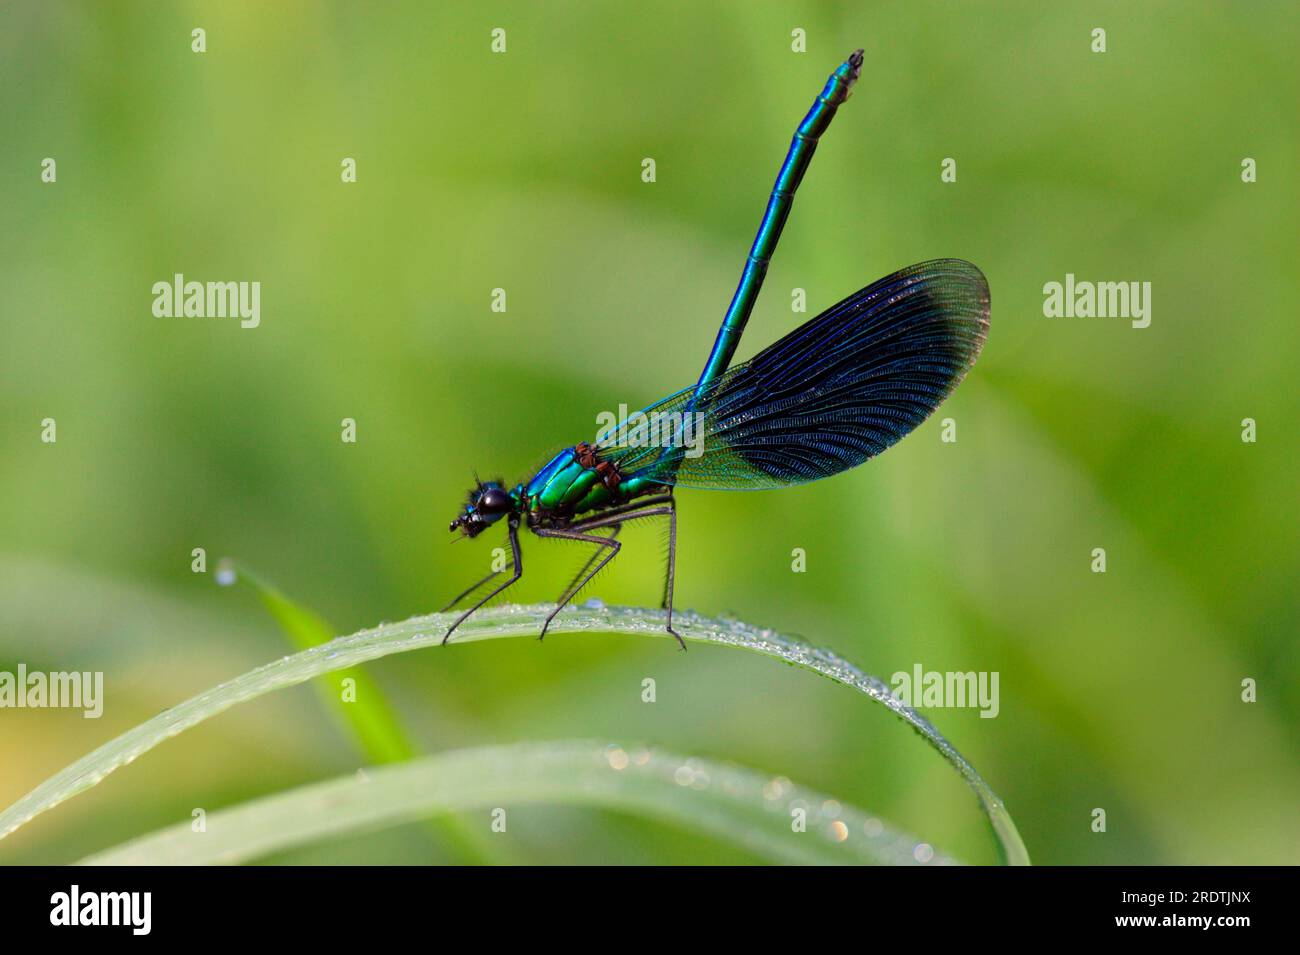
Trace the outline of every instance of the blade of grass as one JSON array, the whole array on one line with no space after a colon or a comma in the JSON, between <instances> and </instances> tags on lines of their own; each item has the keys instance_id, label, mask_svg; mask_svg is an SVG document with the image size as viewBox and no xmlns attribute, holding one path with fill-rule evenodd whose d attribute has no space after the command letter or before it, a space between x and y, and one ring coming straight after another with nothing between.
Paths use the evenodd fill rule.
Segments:
<instances>
[{"instance_id":1,"label":"blade of grass","mask_svg":"<svg viewBox=\"0 0 1300 955\"><path fill-rule=\"evenodd\" d=\"M416 756L418 750L403 728L395 710L377 683L361 667L350 667L317 677L315 684L324 705L352 736L359 751L371 764L404 762ZM320 614L290 599L280 590L239 562L226 558L219 563L214 579L222 586L247 585L258 597L294 648L304 651L330 641L338 633ZM461 820L452 815L428 820L429 832L437 845L449 853L453 861L466 864L509 861L497 853L483 836L468 829ZM341 691L343 680L353 680L351 699L346 701Z\"/></svg>"},{"instance_id":2,"label":"blade of grass","mask_svg":"<svg viewBox=\"0 0 1300 955\"><path fill-rule=\"evenodd\" d=\"M405 761L416 755L417 750L404 731L394 711L379 686L360 668L349 667L338 670L332 678L318 680L316 685L327 708L353 736L359 750L370 762L379 764ZM295 649L304 651L332 640L337 633L319 614L289 599L284 593L242 564L229 560L222 560L215 575L218 583L224 586L245 584L256 594ZM354 681L355 698L353 702L344 702L339 686L346 678Z\"/></svg>"},{"instance_id":3,"label":"blade of grass","mask_svg":"<svg viewBox=\"0 0 1300 955\"><path fill-rule=\"evenodd\" d=\"M394 653L439 645L453 615L433 614L358 632L267 664L187 700L116 738L52 776L0 814L0 838L66 799L97 784L110 773L161 742L237 704L281 688L298 684L315 676ZM886 685L835 654L771 631L732 620L719 620L681 612L673 618L685 639L746 649L805 668L860 691L907 722L954 767L974 791L993 830L1005 863L1028 864L1028 854L1001 800L962 755L923 717L894 697ZM663 612L636 608L586 606L556 618L551 633L612 632L665 637ZM453 646L474 641L515 636L535 636L550 605L508 605L480 612L461 625Z\"/></svg>"},{"instance_id":4,"label":"blade of grass","mask_svg":"<svg viewBox=\"0 0 1300 955\"><path fill-rule=\"evenodd\" d=\"M210 814L205 832L197 833L184 821L82 860L85 865L183 865L240 863L325 839L373 831L441 812L504 809L542 803L576 804L641 814L727 839L773 861L798 864L950 864L954 861L852 806L844 806L824 795L751 770L646 748L582 741L559 741L470 749L421 758L275 794ZM791 824L797 810L803 810L806 829L796 832ZM489 816L483 816L483 830L488 832Z\"/></svg>"}]
</instances>

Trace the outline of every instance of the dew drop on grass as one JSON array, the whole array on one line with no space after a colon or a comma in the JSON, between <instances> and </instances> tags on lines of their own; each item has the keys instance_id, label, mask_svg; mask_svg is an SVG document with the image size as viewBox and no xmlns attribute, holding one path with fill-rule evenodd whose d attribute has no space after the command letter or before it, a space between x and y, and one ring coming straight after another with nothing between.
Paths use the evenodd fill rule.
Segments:
<instances>
[{"instance_id":1,"label":"dew drop on grass","mask_svg":"<svg viewBox=\"0 0 1300 955\"><path fill-rule=\"evenodd\" d=\"M627 753L620 747L612 745L606 749L606 758L610 768L619 771L626 769L629 763L629 759Z\"/></svg>"}]
</instances>

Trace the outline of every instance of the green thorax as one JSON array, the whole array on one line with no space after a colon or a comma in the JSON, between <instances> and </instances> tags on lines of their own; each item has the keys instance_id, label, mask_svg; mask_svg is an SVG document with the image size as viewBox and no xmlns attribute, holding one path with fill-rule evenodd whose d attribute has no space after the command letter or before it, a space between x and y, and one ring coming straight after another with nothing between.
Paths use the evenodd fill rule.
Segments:
<instances>
[{"instance_id":1,"label":"green thorax","mask_svg":"<svg viewBox=\"0 0 1300 955\"><path fill-rule=\"evenodd\" d=\"M551 516L564 518L578 516L587 512L619 504L663 488L642 478L621 476L615 483L595 468L582 463L574 448L568 448L551 459L521 490L524 505L529 512L541 517Z\"/></svg>"}]
</instances>

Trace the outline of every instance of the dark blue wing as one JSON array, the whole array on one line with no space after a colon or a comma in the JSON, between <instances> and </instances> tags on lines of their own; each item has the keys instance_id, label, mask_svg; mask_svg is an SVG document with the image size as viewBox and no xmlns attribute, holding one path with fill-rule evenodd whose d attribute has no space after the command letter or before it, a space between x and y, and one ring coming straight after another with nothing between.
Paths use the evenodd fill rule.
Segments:
<instances>
[{"instance_id":1,"label":"dark blue wing","mask_svg":"<svg viewBox=\"0 0 1300 955\"><path fill-rule=\"evenodd\" d=\"M597 437L596 444L606 459L617 461L624 476L643 476L659 482L697 488L760 489L808 482L847 470L884 451L924 421L954 389L977 358L988 332L990 299L986 279L975 265L954 258L916 264L878 281L816 317L743 364L733 368L697 394L694 387L676 393Z\"/></svg>"}]
</instances>

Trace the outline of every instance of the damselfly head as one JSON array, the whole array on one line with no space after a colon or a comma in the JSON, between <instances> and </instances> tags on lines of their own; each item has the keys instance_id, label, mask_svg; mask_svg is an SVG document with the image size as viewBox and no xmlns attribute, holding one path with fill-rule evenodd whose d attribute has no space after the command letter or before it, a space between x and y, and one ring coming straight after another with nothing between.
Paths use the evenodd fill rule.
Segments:
<instances>
[{"instance_id":1,"label":"damselfly head","mask_svg":"<svg viewBox=\"0 0 1300 955\"><path fill-rule=\"evenodd\" d=\"M465 536L473 538L504 516L516 510L516 502L500 481L479 482L469 493L469 498L463 513L450 523L449 530L453 532L460 530Z\"/></svg>"}]
</instances>

